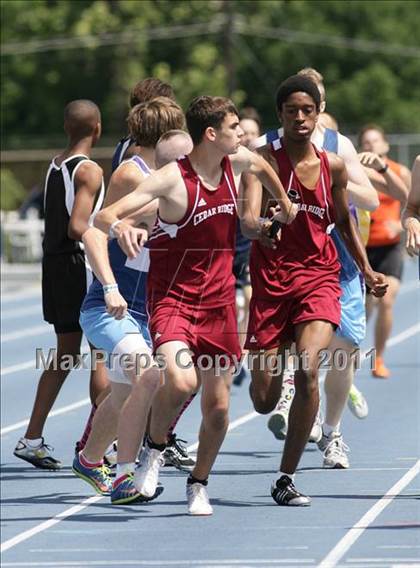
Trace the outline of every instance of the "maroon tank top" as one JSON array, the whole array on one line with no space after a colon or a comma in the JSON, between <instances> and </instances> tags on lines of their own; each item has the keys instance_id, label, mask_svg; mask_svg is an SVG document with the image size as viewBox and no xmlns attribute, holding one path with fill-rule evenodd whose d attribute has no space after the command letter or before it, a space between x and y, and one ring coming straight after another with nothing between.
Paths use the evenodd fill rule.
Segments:
<instances>
[{"instance_id":1,"label":"maroon tank top","mask_svg":"<svg viewBox=\"0 0 420 568\"><path fill-rule=\"evenodd\" d=\"M336 248L329 234L334 225L334 217L329 162L325 152L314 149L321 162L320 175L315 189L308 189L301 183L296 175L291 162L282 144L282 138L272 141L271 151L278 165L279 177L289 196L299 206L299 211L294 221L282 229L281 241L277 245L277 249L269 249L263 246L257 241L253 242L250 260L250 270L254 298L275 301L281 298L300 296L327 281L338 285L339 265Z\"/></svg>"},{"instance_id":2,"label":"maroon tank top","mask_svg":"<svg viewBox=\"0 0 420 568\"><path fill-rule=\"evenodd\" d=\"M225 157L222 162L222 175L217 189L211 191L203 185L187 157L177 161L188 195L187 210L183 218L177 223L167 223L158 215L156 223L148 242L150 253L150 266L148 280L148 299L151 304L162 300L183 302L195 308L211 308L226 305L235 301L233 266L237 212L237 192L229 158Z\"/></svg>"}]
</instances>

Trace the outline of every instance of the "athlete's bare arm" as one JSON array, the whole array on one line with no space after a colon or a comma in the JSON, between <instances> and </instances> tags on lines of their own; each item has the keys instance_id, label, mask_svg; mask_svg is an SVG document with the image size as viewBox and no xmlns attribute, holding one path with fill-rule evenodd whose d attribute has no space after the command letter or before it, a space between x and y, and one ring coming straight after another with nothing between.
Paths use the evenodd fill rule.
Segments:
<instances>
[{"instance_id":1,"label":"athlete's bare arm","mask_svg":"<svg viewBox=\"0 0 420 568\"><path fill-rule=\"evenodd\" d=\"M332 179L332 194L334 205L336 225L349 251L357 263L374 295L379 297L384 295L388 286L385 279L384 275L374 272L369 263L361 237L356 224L349 211L346 189L348 180L346 168L343 160L336 155L329 153L328 155Z\"/></svg>"},{"instance_id":2,"label":"athlete's bare arm","mask_svg":"<svg viewBox=\"0 0 420 568\"><path fill-rule=\"evenodd\" d=\"M261 232L260 213L261 209L263 188L258 179L253 174L243 174L241 179L242 193L240 196L241 200L241 207L239 215L241 226L241 230L244 236L250 239L258 239Z\"/></svg>"},{"instance_id":3,"label":"athlete's bare arm","mask_svg":"<svg viewBox=\"0 0 420 568\"><path fill-rule=\"evenodd\" d=\"M134 191L146 178L136 165L130 162L126 162L121 164L114 172L111 177L107 190L106 197L104 203L104 208L114 203L120 199ZM124 223L131 226L138 226L139 224L150 231L153 226L156 217L158 206L157 199L131 215L124 218Z\"/></svg>"},{"instance_id":4,"label":"athlete's bare arm","mask_svg":"<svg viewBox=\"0 0 420 568\"><path fill-rule=\"evenodd\" d=\"M93 210L95 202L95 197L101 188L102 182L103 170L95 163L90 161L81 164L77 170L75 176L75 184L77 191L75 196L74 203L68 227L68 234L69 238L80 241L84 233L89 227L89 220Z\"/></svg>"},{"instance_id":5,"label":"athlete's bare arm","mask_svg":"<svg viewBox=\"0 0 420 568\"><path fill-rule=\"evenodd\" d=\"M275 214L275 218L282 223L291 223L296 216L298 210L296 206L290 201L278 176L269 163L261 156L241 146L236 154L230 156L230 158L234 172L235 178L237 178L244 173L249 173L255 175L263 185L268 189L279 205L281 210Z\"/></svg>"},{"instance_id":6,"label":"athlete's bare arm","mask_svg":"<svg viewBox=\"0 0 420 568\"><path fill-rule=\"evenodd\" d=\"M130 215L141 216L141 209L157 198L161 215L168 223L174 223L180 220L186 212L188 198L185 186L177 164L172 162L151 175L140 184L128 195L99 212L95 218L95 226L108 235L112 224ZM123 247L125 252L130 258L134 258L141 248L141 244L127 243L127 249ZM115 235L119 237L121 223L114 228Z\"/></svg>"},{"instance_id":7,"label":"athlete's bare arm","mask_svg":"<svg viewBox=\"0 0 420 568\"><path fill-rule=\"evenodd\" d=\"M384 168L386 164L378 155L371 152L363 152L358 155L361 163L365 168L367 174L375 189L400 201L403 206L406 204L409 188L406 182L396 174L388 167L385 173L381 174L377 171Z\"/></svg>"},{"instance_id":8,"label":"athlete's bare arm","mask_svg":"<svg viewBox=\"0 0 420 568\"><path fill-rule=\"evenodd\" d=\"M85 247L85 252L94 273L102 285L116 284L116 280L110 264L108 252L108 237L101 231L94 227L90 227L83 235L82 239ZM121 319L125 315L127 307L127 303L119 293L117 289L109 292L104 295L106 305L108 313L117 319Z\"/></svg>"},{"instance_id":9,"label":"athlete's bare arm","mask_svg":"<svg viewBox=\"0 0 420 568\"><path fill-rule=\"evenodd\" d=\"M338 155L344 160L348 176L347 190L352 202L356 207L370 211L374 211L379 205L379 201L377 193L370 181L363 167L360 162L355 148L350 139L343 135L339 135L338 148Z\"/></svg>"},{"instance_id":10,"label":"athlete's bare arm","mask_svg":"<svg viewBox=\"0 0 420 568\"><path fill-rule=\"evenodd\" d=\"M415 160L412 172L412 182L411 189L409 194L406 208L403 213L402 218L403 225L407 232L406 239L406 248L409 255L412 256L415 254L419 255L420 251L420 155L418 155Z\"/></svg>"},{"instance_id":11,"label":"athlete's bare arm","mask_svg":"<svg viewBox=\"0 0 420 568\"><path fill-rule=\"evenodd\" d=\"M281 229L274 238L270 237L270 229L272 224L272 220L262 220L260 216L261 214L264 190L258 179L252 174L242 174L242 205L240 219L242 233L248 238L254 240L259 240L263 246L275 249L281 236ZM273 207L271 213L275 216L275 210Z\"/></svg>"}]
</instances>

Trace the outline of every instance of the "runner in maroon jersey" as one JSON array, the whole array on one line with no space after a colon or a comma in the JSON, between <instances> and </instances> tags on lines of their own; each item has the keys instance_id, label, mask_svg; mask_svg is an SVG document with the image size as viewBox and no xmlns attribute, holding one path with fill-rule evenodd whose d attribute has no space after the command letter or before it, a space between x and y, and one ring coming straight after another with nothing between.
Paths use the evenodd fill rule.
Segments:
<instances>
[{"instance_id":1,"label":"runner in maroon jersey","mask_svg":"<svg viewBox=\"0 0 420 568\"><path fill-rule=\"evenodd\" d=\"M267 414L273 410L281 393L282 371L287 362L286 351L295 340L300 362L295 374L296 393L290 411L289 426L278 480L274 481L271 490L272 498L280 505L310 505L310 499L297 491L293 484L294 474L307 441L319 404L318 381L319 353L328 347L334 328L340 323L340 307L339 264L335 247L329 233L335 222L352 254L376 295L382 295L386 289L383 276L372 272L360 236L349 215L346 193L347 177L344 162L336 155L317 150L310 140L319 113L320 95L317 86L306 77L293 76L280 85L277 95L277 111L284 128L283 138L274 140L262 150L273 166L289 195L298 204L299 210L295 223L282 229L280 239L266 247L256 240L251 251L250 269L253 292L251 303L246 348L263 356L256 362L250 362L252 378L250 392L256 411ZM245 191L245 207L242 224L245 236L258 239L261 229L260 216L262 191L257 191L252 181ZM267 234L271 223L266 221L262 226L263 234ZM265 202L261 211L268 211L269 203Z\"/></svg>"},{"instance_id":2,"label":"runner in maroon jersey","mask_svg":"<svg viewBox=\"0 0 420 568\"><path fill-rule=\"evenodd\" d=\"M166 363L165 385L158 393L154 402L148 442L135 477L136 487L145 496L155 493L168 427L188 397L202 384L202 420L196 465L187 482L188 511L195 516L213 514L206 489L208 475L225 436L228 424L229 389L232 376L232 362L240 356L235 308L234 278L232 271L236 225L237 189L242 172L254 173L272 193L280 206L279 221L290 223L298 210L287 197L277 175L265 160L240 145L241 132L237 111L232 102L225 98L202 96L192 102L186 114L188 128L194 143L194 148L190 156L163 168L143 183L131 194L100 213L96 226L107 232L112 229L119 238L119 242L129 256L134 256L139 248L134 229L126 228L118 219L134 212L154 199L159 198L159 217L149 241L150 265L148 285L151 333L156 354Z\"/></svg>"}]
</instances>

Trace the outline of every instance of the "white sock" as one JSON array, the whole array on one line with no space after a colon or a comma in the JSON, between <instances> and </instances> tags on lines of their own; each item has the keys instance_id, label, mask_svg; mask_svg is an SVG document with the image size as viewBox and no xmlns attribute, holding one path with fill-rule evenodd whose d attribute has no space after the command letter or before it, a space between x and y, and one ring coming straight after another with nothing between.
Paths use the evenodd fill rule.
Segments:
<instances>
[{"instance_id":1,"label":"white sock","mask_svg":"<svg viewBox=\"0 0 420 568\"><path fill-rule=\"evenodd\" d=\"M23 438L25 444L31 448L37 448L41 445L43 441L42 436L41 438L33 439Z\"/></svg>"},{"instance_id":2,"label":"white sock","mask_svg":"<svg viewBox=\"0 0 420 568\"><path fill-rule=\"evenodd\" d=\"M340 422L339 424L335 426L331 426L328 424L324 422L322 426L322 430L324 435L328 437L331 436L332 433L339 433L340 426Z\"/></svg>"},{"instance_id":3,"label":"white sock","mask_svg":"<svg viewBox=\"0 0 420 568\"><path fill-rule=\"evenodd\" d=\"M135 463L133 462L127 462L123 463L117 463L116 479L126 474L133 473L135 468Z\"/></svg>"},{"instance_id":4,"label":"white sock","mask_svg":"<svg viewBox=\"0 0 420 568\"><path fill-rule=\"evenodd\" d=\"M295 474L286 473L286 472L279 471L279 473L280 477L286 475L284 476L288 476L293 482L295 478Z\"/></svg>"}]
</instances>

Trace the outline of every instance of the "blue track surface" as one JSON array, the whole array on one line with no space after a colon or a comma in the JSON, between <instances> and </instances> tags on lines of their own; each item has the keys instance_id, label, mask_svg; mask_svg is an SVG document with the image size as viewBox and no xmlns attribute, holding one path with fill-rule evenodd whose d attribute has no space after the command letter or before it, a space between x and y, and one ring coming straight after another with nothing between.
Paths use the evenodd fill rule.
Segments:
<instances>
[{"instance_id":1,"label":"blue track surface","mask_svg":"<svg viewBox=\"0 0 420 568\"><path fill-rule=\"evenodd\" d=\"M86 484L72 475L70 468L75 440L79 437L89 410L88 402L50 418L45 431L46 439L66 465L61 472L43 472L15 458L12 451L24 428L18 424L29 417L39 375L34 368L35 347L49 348L53 339L52 329L42 322L39 293L4 298L2 304L2 485L2 543L7 548L2 555L2 566L76 567L173 566L249 567L270 566L420 566L420 478L413 475L420 455L420 376L420 307L415 264L407 261L403 288L396 305L393 338L385 356L393 375L389 381L374 380L364 368L357 374L357 383L368 399L370 410L367 420L359 421L346 411L342 427L345 440L351 448L349 471L321 470L322 456L315 446L307 446L297 477L297 486L314 498L311 508L293 509L276 507L269 494L270 483L278 466L283 444L275 440L266 427L267 417L249 415L252 411L247 386L233 387L231 410L232 429L227 436L208 487L215 514L209 518L193 518L186 515L185 474L166 468L161 479L166 490L158 500L147 505L111 506L104 497L85 502L94 495ZM86 370L70 374L54 410L82 401L88 397L88 376ZM199 404L196 400L178 425L178 435L195 443L199 422ZM44 523L64 512L69 515L58 522ZM372 343L370 331L364 347L369 348ZM385 499L380 499L401 480ZM70 509L83 503L81 510ZM234 421L245 416L239 425Z\"/></svg>"}]
</instances>

